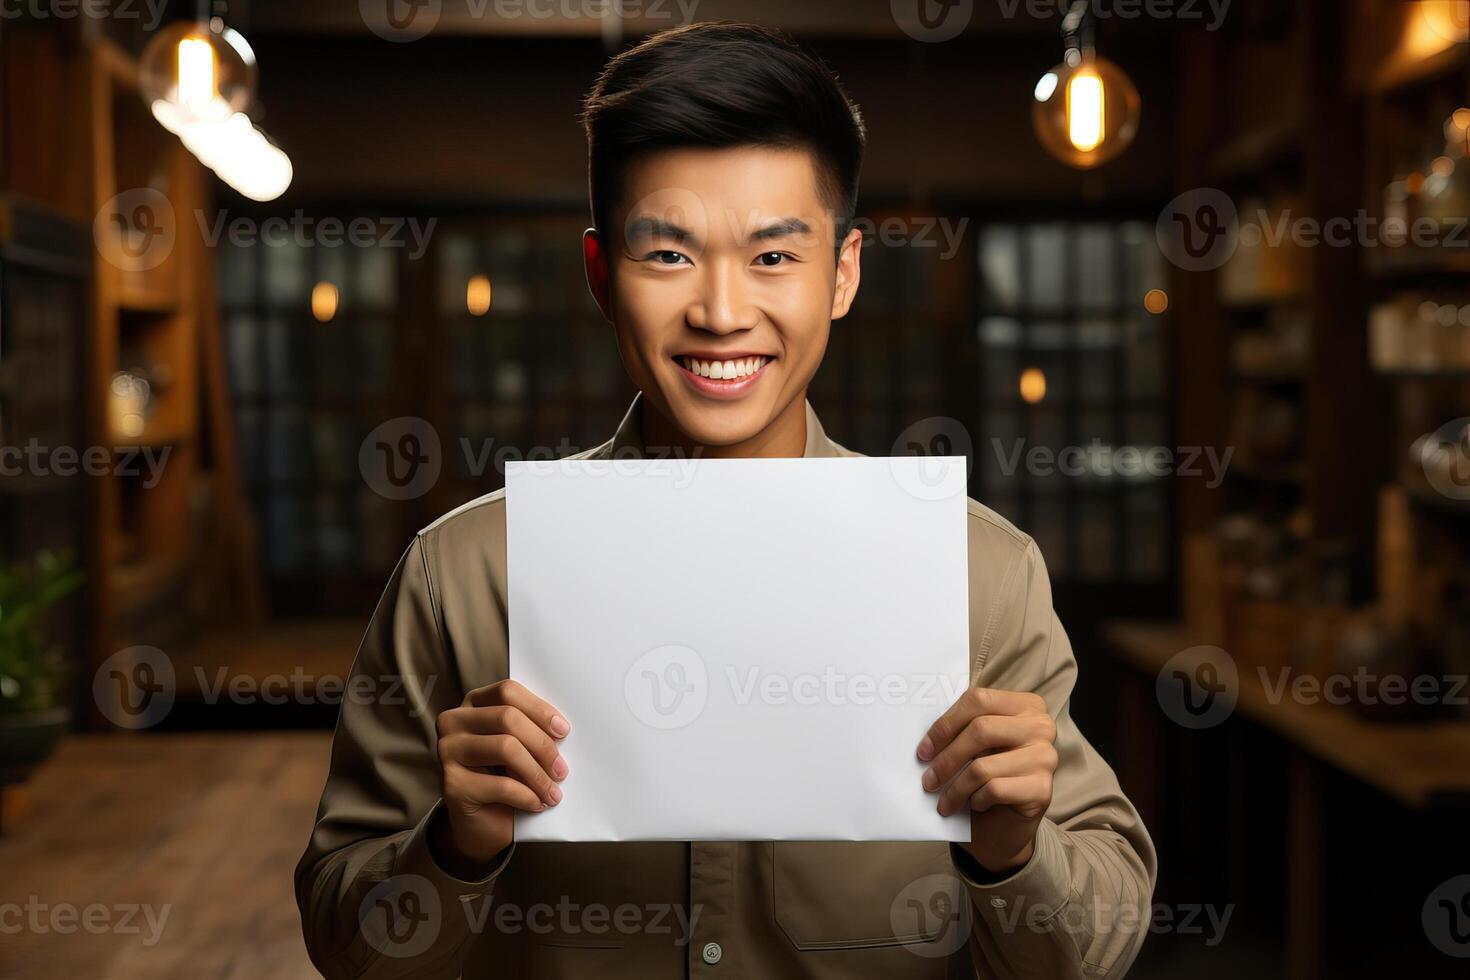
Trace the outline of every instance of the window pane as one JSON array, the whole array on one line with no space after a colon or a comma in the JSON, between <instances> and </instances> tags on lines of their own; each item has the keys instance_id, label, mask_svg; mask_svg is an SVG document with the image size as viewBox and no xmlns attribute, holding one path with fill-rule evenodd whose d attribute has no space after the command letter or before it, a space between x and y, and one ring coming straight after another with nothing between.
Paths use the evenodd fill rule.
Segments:
<instances>
[{"instance_id":1,"label":"window pane","mask_svg":"<svg viewBox=\"0 0 1470 980\"><path fill-rule=\"evenodd\" d=\"M359 308L368 311L379 312L391 309L396 304L397 290L397 270L395 264L395 256L400 250L376 246L369 246L357 250L355 256L356 260L355 293Z\"/></svg>"},{"instance_id":2,"label":"window pane","mask_svg":"<svg viewBox=\"0 0 1470 980\"><path fill-rule=\"evenodd\" d=\"M1067 235L1064 224L1029 227L1027 234L1027 304L1035 310L1055 310L1064 307L1068 298L1066 256Z\"/></svg>"},{"instance_id":3,"label":"window pane","mask_svg":"<svg viewBox=\"0 0 1470 980\"><path fill-rule=\"evenodd\" d=\"M277 243L264 246L265 268L265 299L268 304L277 308L298 310L305 314L310 285L309 278L309 253L289 238Z\"/></svg>"},{"instance_id":4,"label":"window pane","mask_svg":"<svg viewBox=\"0 0 1470 980\"><path fill-rule=\"evenodd\" d=\"M1083 226L1078 232L1078 258L1079 306L1095 309L1107 308L1115 302L1115 291L1114 238L1111 226Z\"/></svg>"},{"instance_id":5,"label":"window pane","mask_svg":"<svg viewBox=\"0 0 1470 980\"><path fill-rule=\"evenodd\" d=\"M259 356L260 338L258 321L248 313L241 313L227 317L227 338L231 380L236 395L254 394L260 391L260 371Z\"/></svg>"},{"instance_id":6,"label":"window pane","mask_svg":"<svg viewBox=\"0 0 1470 980\"><path fill-rule=\"evenodd\" d=\"M984 301L990 309L1013 310L1019 305L1021 296L1020 269L1020 241L1017 229L1009 226L989 226L981 234L979 254Z\"/></svg>"}]
</instances>

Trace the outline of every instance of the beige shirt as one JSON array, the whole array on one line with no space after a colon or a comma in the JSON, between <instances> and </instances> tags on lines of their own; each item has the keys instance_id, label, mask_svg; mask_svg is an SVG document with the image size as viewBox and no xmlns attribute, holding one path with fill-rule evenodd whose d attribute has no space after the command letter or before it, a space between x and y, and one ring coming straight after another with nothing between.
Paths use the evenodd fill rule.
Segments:
<instances>
[{"instance_id":1,"label":"beige shirt","mask_svg":"<svg viewBox=\"0 0 1470 980\"><path fill-rule=\"evenodd\" d=\"M507 678L505 496L500 490L458 508L418 534L394 573L366 632L343 703L316 825L295 873L306 946L326 977L712 978L1046 978L1123 976L1143 942L1156 869L1153 843L1110 769L1081 734L1067 710L1078 669L1068 640L1053 611L1047 571L1033 540L974 500L968 503L969 612L972 684L1042 694L1056 720L1059 767L1031 862L1002 881L975 881L960 868L979 869L945 843L763 842L531 843L514 845L484 881L459 881L438 867L427 845L429 818L441 801L435 719L472 689ZM641 442L637 399L612 440L582 455L596 459L638 452ZM857 455L828 439L808 404L806 457ZM352 683L382 695L354 697Z\"/></svg>"}]
</instances>

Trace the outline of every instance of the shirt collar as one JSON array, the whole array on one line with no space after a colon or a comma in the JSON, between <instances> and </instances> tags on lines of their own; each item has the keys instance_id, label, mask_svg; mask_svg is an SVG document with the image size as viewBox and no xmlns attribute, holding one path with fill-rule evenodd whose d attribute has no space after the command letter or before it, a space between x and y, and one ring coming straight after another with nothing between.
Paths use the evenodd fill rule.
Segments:
<instances>
[{"instance_id":1,"label":"shirt collar","mask_svg":"<svg viewBox=\"0 0 1470 980\"><path fill-rule=\"evenodd\" d=\"M625 457L641 453L643 442L641 428L642 393L638 393L634 398L608 445L609 454ZM805 400L806 443L803 458L846 456L848 452L827 436L810 402Z\"/></svg>"}]
</instances>

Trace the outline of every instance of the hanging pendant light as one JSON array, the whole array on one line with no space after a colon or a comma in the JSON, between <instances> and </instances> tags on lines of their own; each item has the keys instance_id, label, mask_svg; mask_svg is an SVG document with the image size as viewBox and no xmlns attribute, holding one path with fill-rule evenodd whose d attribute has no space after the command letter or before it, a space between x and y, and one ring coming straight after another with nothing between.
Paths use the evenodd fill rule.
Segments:
<instances>
[{"instance_id":1,"label":"hanging pendant light","mask_svg":"<svg viewBox=\"0 0 1470 980\"><path fill-rule=\"evenodd\" d=\"M1136 88L1120 67L1096 54L1092 41L1092 25L1087 19L1087 0L1077 0L1062 21L1062 31L1067 47L1063 62L1044 74L1035 87L1032 113L1033 127L1042 146L1061 162L1080 170L1092 169L1117 157L1130 145L1136 135L1140 116L1140 99Z\"/></svg>"},{"instance_id":2,"label":"hanging pendant light","mask_svg":"<svg viewBox=\"0 0 1470 980\"><path fill-rule=\"evenodd\" d=\"M256 80L255 55L243 37L216 17L209 20L180 20L155 33L140 61L140 92L158 123L177 136L197 159L243 196L259 202L271 201L287 191L294 173L289 157L254 124L247 112L254 107Z\"/></svg>"},{"instance_id":3,"label":"hanging pendant light","mask_svg":"<svg viewBox=\"0 0 1470 980\"><path fill-rule=\"evenodd\" d=\"M211 21L179 20L157 31L144 50L139 66L139 84L143 99L156 116L163 112L173 119L188 122L218 122L249 108L255 98L256 68L254 53L241 35L216 18Z\"/></svg>"}]
</instances>

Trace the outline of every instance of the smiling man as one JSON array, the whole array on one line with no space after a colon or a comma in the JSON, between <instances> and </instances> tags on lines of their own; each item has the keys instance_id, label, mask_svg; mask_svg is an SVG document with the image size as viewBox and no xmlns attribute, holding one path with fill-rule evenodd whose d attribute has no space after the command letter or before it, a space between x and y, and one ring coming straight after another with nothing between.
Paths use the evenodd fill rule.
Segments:
<instances>
[{"instance_id":1,"label":"smiling man","mask_svg":"<svg viewBox=\"0 0 1470 980\"><path fill-rule=\"evenodd\" d=\"M576 721L508 677L504 493L469 502L418 534L391 580L360 649L353 673L445 680L405 686L417 696L411 705L344 703L316 826L295 878L311 958L327 977L938 977L1061 978L1123 975L1142 944L1155 870L1154 850L1136 812L1067 712L1077 664L1053 611L1046 568L1032 540L973 500L968 520L971 686L916 742L923 786L941 813L970 812L972 843L750 842L515 844L512 813L557 806L571 765L558 746ZM624 366L641 392L611 440L586 455L595 458L673 448L710 457L852 456L826 436L804 395L822 360L832 322L845 316L859 289L862 234L852 226L865 136L860 116L827 68L784 36L751 25L704 24L662 33L611 60L586 103L593 227L582 239L589 287L613 328Z\"/></svg>"}]
</instances>

